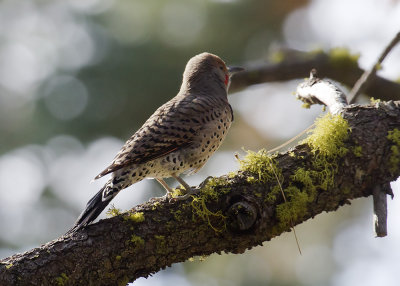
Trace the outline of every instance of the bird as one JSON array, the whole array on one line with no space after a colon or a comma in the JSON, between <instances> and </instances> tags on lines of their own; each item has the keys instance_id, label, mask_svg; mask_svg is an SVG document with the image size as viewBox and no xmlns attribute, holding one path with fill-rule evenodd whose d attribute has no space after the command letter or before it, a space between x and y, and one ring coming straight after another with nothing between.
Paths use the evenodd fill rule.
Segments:
<instances>
[{"instance_id":1,"label":"bird","mask_svg":"<svg viewBox=\"0 0 400 286\"><path fill-rule=\"evenodd\" d=\"M157 109L148 119L126 142L108 167L95 177L95 180L111 173L111 177L99 191L91 198L71 229L66 234L74 233L83 228L95 220L117 194L125 188L146 178L155 178L166 190L166 197L170 198L173 191L163 179L172 177L180 183L186 191L185 195L173 198L176 200L182 200L187 198L195 192L179 175L186 174L194 174L202 168L213 153L219 148L226 136L234 117L232 108L228 101L227 95L232 75L245 69L238 67L227 67L224 61L216 55L206 52L193 56L186 64L180 89L177 95Z\"/></svg>"}]
</instances>

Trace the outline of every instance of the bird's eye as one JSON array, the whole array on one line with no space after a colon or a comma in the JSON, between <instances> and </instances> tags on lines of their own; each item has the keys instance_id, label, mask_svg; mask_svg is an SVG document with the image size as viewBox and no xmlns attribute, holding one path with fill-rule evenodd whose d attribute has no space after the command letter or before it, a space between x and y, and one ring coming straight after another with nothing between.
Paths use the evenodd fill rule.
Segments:
<instances>
[{"instance_id":1,"label":"bird's eye","mask_svg":"<svg viewBox=\"0 0 400 286\"><path fill-rule=\"evenodd\" d=\"M219 67L222 72L224 70L222 66Z\"/></svg>"}]
</instances>

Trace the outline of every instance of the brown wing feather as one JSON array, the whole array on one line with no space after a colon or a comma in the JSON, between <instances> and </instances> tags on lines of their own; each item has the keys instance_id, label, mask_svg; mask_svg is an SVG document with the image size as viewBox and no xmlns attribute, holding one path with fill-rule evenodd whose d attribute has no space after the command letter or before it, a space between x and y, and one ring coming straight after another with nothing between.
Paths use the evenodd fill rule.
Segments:
<instances>
[{"instance_id":1,"label":"brown wing feather","mask_svg":"<svg viewBox=\"0 0 400 286\"><path fill-rule=\"evenodd\" d=\"M185 110L185 105L190 105L191 98L187 98L187 100L171 100L159 108L129 140L125 143L112 162L108 167L95 177L95 180L105 175L132 164L141 164L160 157L177 150L188 146L194 142L193 139L202 125L187 127L188 113L183 113ZM196 112L191 116L195 118L201 115L201 112Z\"/></svg>"}]
</instances>

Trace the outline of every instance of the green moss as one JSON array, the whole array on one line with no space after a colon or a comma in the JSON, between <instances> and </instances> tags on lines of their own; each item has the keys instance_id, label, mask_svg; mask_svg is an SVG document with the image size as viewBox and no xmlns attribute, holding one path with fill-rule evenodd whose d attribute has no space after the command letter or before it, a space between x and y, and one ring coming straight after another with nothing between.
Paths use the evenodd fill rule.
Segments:
<instances>
[{"instance_id":1,"label":"green moss","mask_svg":"<svg viewBox=\"0 0 400 286\"><path fill-rule=\"evenodd\" d=\"M158 254L162 254L166 253L166 243L165 236L161 235L156 235L154 236L155 238L157 243L156 248L156 250Z\"/></svg>"},{"instance_id":2,"label":"green moss","mask_svg":"<svg viewBox=\"0 0 400 286\"><path fill-rule=\"evenodd\" d=\"M221 178L215 177L210 177L209 179L208 177L206 184L201 188L200 195L206 199L207 200L209 200L216 201L221 194L225 194L230 191L229 190L229 183L227 179L222 177Z\"/></svg>"},{"instance_id":3,"label":"green moss","mask_svg":"<svg viewBox=\"0 0 400 286\"><path fill-rule=\"evenodd\" d=\"M118 280L118 285L121 286L126 286L130 281L128 277L126 276L124 276L119 282Z\"/></svg>"},{"instance_id":4,"label":"green moss","mask_svg":"<svg viewBox=\"0 0 400 286\"><path fill-rule=\"evenodd\" d=\"M173 192L171 193L171 197L174 198L176 197L185 195L185 192L183 187L179 188L177 188L173 189Z\"/></svg>"},{"instance_id":5,"label":"green moss","mask_svg":"<svg viewBox=\"0 0 400 286\"><path fill-rule=\"evenodd\" d=\"M214 177L208 179L206 183L202 188L198 196L193 196L193 199L190 203L192 210L192 220L194 221L199 218L208 223L208 224L214 231L219 232L223 231L226 227L226 216L223 215L221 210L214 212L210 211L207 207L206 202L217 201L221 194L226 194L230 189L228 185L228 180L225 178L212 178ZM211 224L211 218L217 219L218 226Z\"/></svg>"},{"instance_id":6,"label":"green moss","mask_svg":"<svg viewBox=\"0 0 400 286\"><path fill-rule=\"evenodd\" d=\"M389 160L389 171L393 174L397 172L399 168L400 162L400 131L396 128L393 130L388 132L387 138L395 144L390 147L391 153Z\"/></svg>"},{"instance_id":7,"label":"green moss","mask_svg":"<svg viewBox=\"0 0 400 286\"><path fill-rule=\"evenodd\" d=\"M180 221L182 220L182 210L177 210L173 212L173 213L175 220Z\"/></svg>"},{"instance_id":8,"label":"green moss","mask_svg":"<svg viewBox=\"0 0 400 286\"><path fill-rule=\"evenodd\" d=\"M382 101L379 99L375 99L374 97L370 97L370 103L373 104L379 103Z\"/></svg>"},{"instance_id":9,"label":"green moss","mask_svg":"<svg viewBox=\"0 0 400 286\"><path fill-rule=\"evenodd\" d=\"M354 147L353 148L353 154L357 157L362 157L362 147L360 146L356 146Z\"/></svg>"},{"instance_id":10,"label":"green moss","mask_svg":"<svg viewBox=\"0 0 400 286\"><path fill-rule=\"evenodd\" d=\"M360 54L359 53L355 54L351 54L349 50L346 48L341 47L339 48L335 48L330 50L328 53L331 64L337 67L353 66L358 64L357 63L360 56Z\"/></svg>"},{"instance_id":11,"label":"green moss","mask_svg":"<svg viewBox=\"0 0 400 286\"><path fill-rule=\"evenodd\" d=\"M156 210L158 206L159 207L160 206L160 202L155 202L152 207L152 210Z\"/></svg>"},{"instance_id":12,"label":"green moss","mask_svg":"<svg viewBox=\"0 0 400 286\"><path fill-rule=\"evenodd\" d=\"M276 212L279 222L274 231L281 231L291 226L292 222L300 220L307 214L307 204L315 200L318 189L326 190L335 184L335 175L338 170L338 159L344 156L349 151L345 146L345 142L348 138L350 129L347 121L339 115L333 116L329 114L316 120L316 126L308 137L303 142L310 146L311 152L314 157L311 161L311 166L307 167L305 166L297 168L289 178L291 179L285 183L283 179L282 171L276 163L276 155L269 155L265 149L258 152L249 151L243 160L239 160L241 170L256 175L247 177L247 182L254 183L258 181L274 183L265 198L265 202L271 204L281 197L282 190L285 195L286 201L277 205ZM362 151L359 147L354 151L358 154ZM290 157L297 157L292 151Z\"/></svg>"},{"instance_id":13,"label":"green moss","mask_svg":"<svg viewBox=\"0 0 400 286\"><path fill-rule=\"evenodd\" d=\"M348 149L344 147L344 142L348 137L348 132L350 129L347 121L340 115L336 115L326 114L326 115L317 119L315 123L316 127L311 131L310 130L311 135L306 138L302 143L308 144L311 148L313 153L319 153L324 156L331 158L341 157L347 153Z\"/></svg>"},{"instance_id":14,"label":"green moss","mask_svg":"<svg viewBox=\"0 0 400 286\"><path fill-rule=\"evenodd\" d=\"M225 222L227 217L223 215L221 210L216 211L218 212L213 212L208 209L206 204L206 200L205 197L199 196L201 197L193 197L193 199L191 203L191 205L193 209L193 214L192 219L195 220L197 216L198 217L204 221L207 222L210 227L216 232L221 232L226 229L226 222ZM216 218L219 220L218 224L220 226L215 226L212 224L210 218L212 217Z\"/></svg>"},{"instance_id":15,"label":"green moss","mask_svg":"<svg viewBox=\"0 0 400 286\"><path fill-rule=\"evenodd\" d=\"M348 186L344 186L343 188L342 186L342 192L345 194L350 194L351 190L352 189Z\"/></svg>"},{"instance_id":16,"label":"green moss","mask_svg":"<svg viewBox=\"0 0 400 286\"><path fill-rule=\"evenodd\" d=\"M69 279L69 277L65 274L67 273L61 273L61 275L60 276L55 278L55 280L58 286L64 286Z\"/></svg>"},{"instance_id":17,"label":"green moss","mask_svg":"<svg viewBox=\"0 0 400 286\"><path fill-rule=\"evenodd\" d=\"M320 54L323 54L324 52L324 50L320 47L313 49L307 53L310 55L313 56Z\"/></svg>"},{"instance_id":18,"label":"green moss","mask_svg":"<svg viewBox=\"0 0 400 286\"><path fill-rule=\"evenodd\" d=\"M257 152L251 151L247 151L246 155L243 159L239 160L240 169L257 175L257 177L253 179L249 179L253 182L257 180L264 182L269 182L276 181L275 173L280 175L281 171L276 165L276 160L275 162L276 155L269 155L265 149L261 149L261 150ZM282 180L284 178L281 176Z\"/></svg>"},{"instance_id":19,"label":"green moss","mask_svg":"<svg viewBox=\"0 0 400 286\"><path fill-rule=\"evenodd\" d=\"M274 63L278 63L282 62L285 58L285 53L282 51L277 51L273 53L269 56L271 62Z\"/></svg>"},{"instance_id":20,"label":"green moss","mask_svg":"<svg viewBox=\"0 0 400 286\"><path fill-rule=\"evenodd\" d=\"M345 155L348 151L344 143L348 138L350 129L347 121L339 115L333 116L329 114L316 120L316 126L312 132L303 142L309 145L313 156L311 168L300 167L295 170L291 176L286 188L283 191L286 197L287 201L277 206L277 216L280 222L278 228L285 228L290 227L292 221L301 220L307 213L307 204L315 199L317 193L317 189L327 190L329 187L333 187L335 183L335 175L338 170L338 165L337 160ZM273 194L277 195L280 190L279 186L275 186L267 198L273 199ZM360 153L362 149L358 148L354 151Z\"/></svg>"},{"instance_id":21,"label":"green moss","mask_svg":"<svg viewBox=\"0 0 400 286\"><path fill-rule=\"evenodd\" d=\"M308 193L300 191L296 186L290 186L284 190L285 195L288 201L279 205L278 205L276 210L279 221L281 226L285 227L291 227L291 221L296 221L302 219L307 213L307 204L310 200Z\"/></svg>"},{"instance_id":22,"label":"green moss","mask_svg":"<svg viewBox=\"0 0 400 286\"><path fill-rule=\"evenodd\" d=\"M144 241L142 237L141 239L141 237L136 235L132 235L130 241L132 243L136 246L134 247L140 247L144 245Z\"/></svg>"},{"instance_id":23,"label":"green moss","mask_svg":"<svg viewBox=\"0 0 400 286\"><path fill-rule=\"evenodd\" d=\"M123 257L119 255L118 254L115 258L116 261L120 261L122 258Z\"/></svg>"},{"instance_id":24,"label":"green moss","mask_svg":"<svg viewBox=\"0 0 400 286\"><path fill-rule=\"evenodd\" d=\"M113 206L112 204L109 209L108 209L106 213L107 217L114 217L120 215L122 213L121 209L115 208L114 204Z\"/></svg>"},{"instance_id":25,"label":"green moss","mask_svg":"<svg viewBox=\"0 0 400 286\"><path fill-rule=\"evenodd\" d=\"M129 220L134 222L137 223L143 222L145 219L144 213L142 212L134 212L136 213L131 213L127 214L124 218L125 220Z\"/></svg>"},{"instance_id":26,"label":"green moss","mask_svg":"<svg viewBox=\"0 0 400 286\"><path fill-rule=\"evenodd\" d=\"M237 173L235 172L229 172L228 174L228 178L232 179L236 177Z\"/></svg>"},{"instance_id":27,"label":"green moss","mask_svg":"<svg viewBox=\"0 0 400 286\"><path fill-rule=\"evenodd\" d=\"M5 269L10 269L13 265L11 262L9 265L8 263L5 267L7 268Z\"/></svg>"}]
</instances>

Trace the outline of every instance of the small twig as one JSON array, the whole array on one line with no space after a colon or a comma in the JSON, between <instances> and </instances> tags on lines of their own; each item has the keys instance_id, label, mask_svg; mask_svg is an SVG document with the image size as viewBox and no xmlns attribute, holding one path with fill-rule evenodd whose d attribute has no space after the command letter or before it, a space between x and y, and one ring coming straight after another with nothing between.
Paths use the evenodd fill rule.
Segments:
<instances>
[{"instance_id":1,"label":"small twig","mask_svg":"<svg viewBox=\"0 0 400 286\"><path fill-rule=\"evenodd\" d=\"M285 147L289 144L293 142L312 129L315 125L315 123L314 123L308 127L304 130L290 139L276 147L267 151L268 154L274 153L274 152L278 151L284 147Z\"/></svg>"},{"instance_id":2,"label":"small twig","mask_svg":"<svg viewBox=\"0 0 400 286\"><path fill-rule=\"evenodd\" d=\"M355 84L349 95L349 104L353 103L360 94L365 91L368 86L374 79L375 78L376 72L380 67L383 61L390 52L400 41L400 32L398 32L385 49L380 56L377 61L369 71L365 71L359 79Z\"/></svg>"},{"instance_id":3,"label":"small twig","mask_svg":"<svg viewBox=\"0 0 400 286\"><path fill-rule=\"evenodd\" d=\"M382 186L380 185L374 187L373 192L373 197L374 219L374 226L375 232L377 237L383 237L387 236L387 194L391 195L393 194L389 183Z\"/></svg>"},{"instance_id":4,"label":"small twig","mask_svg":"<svg viewBox=\"0 0 400 286\"><path fill-rule=\"evenodd\" d=\"M329 81L325 80L322 80L317 77L317 71L313 68L310 73L310 78L304 82L298 85L296 92L297 98L306 103L311 105L314 104L323 104L327 106L332 114L338 114L347 104L346 95L335 85Z\"/></svg>"}]
</instances>

